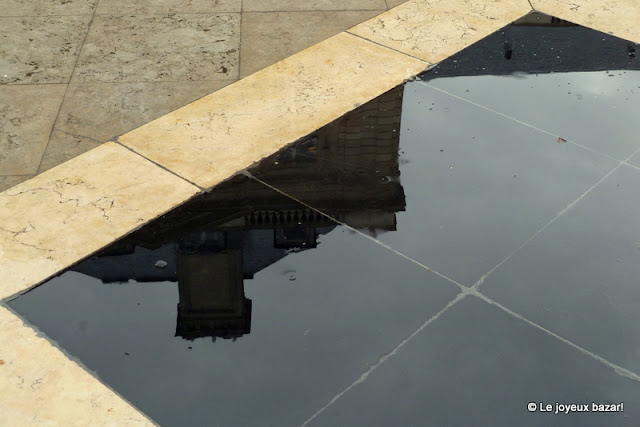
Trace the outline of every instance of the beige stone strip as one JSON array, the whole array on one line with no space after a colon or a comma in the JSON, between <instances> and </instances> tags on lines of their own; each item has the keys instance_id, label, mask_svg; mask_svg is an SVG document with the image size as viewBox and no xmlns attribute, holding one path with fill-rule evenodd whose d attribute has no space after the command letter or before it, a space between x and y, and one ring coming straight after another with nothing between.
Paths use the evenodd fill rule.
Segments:
<instances>
[{"instance_id":1,"label":"beige stone strip","mask_svg":"<svg viewBox=\"0 0 640 427\"><path fill-rule=\"evenodd\" d=\"M530 3L526 0L413 0L396 7L372 19L360 24L347 31L365 38L432 63L440 62L455 53L489 35L532 10Z\"/></svg>"},{"instance_id":2,"label":"beige stone strip","mask_svg":"<svg viewBox=\"0 0 640 427\"><path fill-rule=\"evenodd\" d=\"M530 0L535 10L584 26L635 42L640 44L640 26L638 25L640 16L640 2L636 0Z\"/></svg>"},{"instance_id":3,"label":"beige stone strip","mask_svg":"<svg viewBox=\"0 0 640 427\"><path fill-rule=\"evenodd\" d=\"M106 143L101 146L0 193L0 299L10 296L35 285L82 259L195 195L199 189L117 144Z\"/></svg>"},{"instance_id":4,"label":"beige stone strip","mask_svg":"<svg viewBox=\"0 0 640 427\"><path fill-rule=\"evenodd\" d=\"M164 116L120 137L118 141L144 156L202 187L212 187L236 172L321 127L426 69L430 64L347 33L341 33L197 101Z\"/></svg>"},{"instance_id":5,"label":"beige stone strip","mask_svg":"<svg viewBox=\"0 0 640 427\"><path fill-rule=\"evenodd\" d=\"M146 426L154 424L143 415L73 361L69 360L63 353L44 338L39 336L34 330L24 325L22 320L4 307L0 306L0 426L23 426L41 424L67 426Z\"/></svg>"}]
</instances>

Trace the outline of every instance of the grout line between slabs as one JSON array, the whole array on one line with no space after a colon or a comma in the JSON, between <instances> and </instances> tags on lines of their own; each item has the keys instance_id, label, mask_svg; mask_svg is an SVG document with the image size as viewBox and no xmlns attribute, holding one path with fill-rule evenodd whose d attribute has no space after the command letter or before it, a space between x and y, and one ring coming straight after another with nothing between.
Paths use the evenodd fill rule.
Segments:
<instances>
[{"instance_id":1,"label":"grout line between slabs","mask_svg":"<svg viewBox=\"0 0 640 427\"><path fill-rule=\"evenodd\" d=\"M124 148L138 156L150 162L156 166L184 181L185 181L199 189L201 192L206 190L206 189L193 182L182 176L162 165L146 157L127 146L118 141L118 138L114 138L114 142ZM169 208L169 210L174 209L177 205Z\"/></svg>"},{"instance_id":2,"label":"grout line between slabs","mask_svg":"<svg viewBox=\"0 0 640 427\"><path fill-rule=\"evenodd\" d=\"M432 67L436 65L436 63L432 63L420 58L386 45L369 39L352 32L349 30L345 30L344 32L351 35L359 38L366 41L385 48L396 52L420 61L429 65L429 68L423 70L420 74L428 70Z\"/></svg>"},{"instance_id":3,"label":"grout line between slabs","mask_svg":"<svg viewBox=\"0 0 640 427\"><path fill-rule=\"evenodd\" d=\"M596 360L611 369L617 374L633 381L640 382L640 376L632 371L615 364L600 356L584 348L536 323L513 311L472 288L465 288L458 295L436 314L432 316L400 343L390 352L384 355L364 373L357 379L337 394L326 404L300 425L300 427L305 427L324 412L344 395L356 386L365 382L372 373L389 359L396 354L417 335L437 320L447 311L463 299L468 295L472 295L500 309L513 317L570 346L584 355Z\"/></svg>"},{"instance_id":4,"label":"grout line between slabs","mask_svg":"<svg viewBox=\"0 0 640 427\"><path fill-rule=\"evenodd\" d=\"M423 81L418 81L422 84L430 88L482 109L503 117L519 124L556 138L559 136L557 135L511 116L505 114L498 111L455 94L449 92L431 85ZM640 170L640 167L629 163L629 160L633 157L636 152L623 160L611 156L594 149L571 140L566 140L566 143L573 145L597 155L605 157L618 163L626 165L635 169Z\"/></svg>"},{"instance_id":5,"label":"grout line between slabs","mask_svg":"<svg viewBox=\"0 0 640 427\"><path fill-rule=\"evenodd\" d=\"M610 368L619 375L626 377L640 383L640 375L613 363L602 357L543 327L484 295L475 286L467 287L441 273L406 255L370 236L346 224L267 183L255 177L246 169L240 172L250 178L255 180L285 196L290 198L303 205L320 213L335 222L365 237L395 254L404 258L454 284L460 288L460 293L439 312L430 318L392 351L384 356L358 379L331 399L331 401L305 421L300 427L304 427L328 408L352 388L366 380L370 374L398 351L420 332L436 320L446 311L467 295L473 295L492 305L496 306L512 316L544 332ZM590 189L569 205L555 218L542 229L547 227L560 215L568 210L622 165L620 161L616 167ZM526 242L521 247L531 240L543 230L540 230ZM640 148L630 156L636 155ZM495 270L498 266L491 270ZM505 262L508 258L501 263Z\"/></svg>"},{"instance_id":6,"label":"grout line between slabs","mask_svg":"<svg viewBox=\"0 0 640 427\"><path fill-rule=\"evenodd\" d=\"M536 323L517 313L477 291L472 290L470 293L486 302L499 308L514 317L542 331L568 345L572 347L585 355L590 357L602 363L613 370L619 375L640 383L640 376L634 372L615 364L600 356L576 344L571 341Z\"/></svg>"},{"instance_id":7,"label":"grout line between slabs","mask_svg":"<svg viewBox=\"0 0 640 427\"><path fill-rule=\"evenodd\" d=\"M616 166L599 180L576 199L570 203L558 213L540 229L531 236L521 245L512 252L498 264L481 276L471 288L477 290L483 285L485 281L492 273L506 262L525 246L539 235L570 210L597 187L622 166L625 162L619 162ZM636 154L640 149L634 152L629 158Z\"/></svg>"},{"instance_id":8,"label":"grout line between slabs","mask_svg":"<svg viewBox=\"0 0 640 427\"><path fill-rule=\"evenodd\" d=\"M411 339L418 333L432 323L447 310L468 295L474 295L500 308L515 317L537 328L575 348L587 355L603 363L613 369L621 375L624 375L637 381L640 381L640 377L634 373L609 362L605 359L593 353L586 350L550 331L532 322L485 296L476 289L466 287L428 267L397 251L390 247L383 244L370 236L360 232L358 232L362 235L379 244L389 250L419 265L458 286L461 290L457 297L438 313L426 321L421 327L402 342L391 352L381 358L373 368L368 371L364 378L361 377L361 381L365 381L369 373L378 367L399 350ZM87 32L78 52L78 56L70 77L60 108L66 97L67 91L77 64L79 60L82 49L91 29L91 26L96 15L101 16L105 14L97 14L98 2L97 2L91 19L89 22ZM145 157L121 143L116 138L115 142L136 154L151 162L162 169L163 169L202 190L203 188L168 169ZM351 388L358 384L354 383L318 412L310 419L305 422L305 425L322 412ZM372 43L377 44L388 49L395 50L395 49L389 47L346 31L348 33L357 37L359 37ZM429 64L431 63L396 50L404 55L417 59L425 63ZM238 13L236 12L215 12L213 13L205 13L208 15L212 15L224 13ZM615 159L619 164L614 170L614 171L623 164L628 164ZM330 11L298 11L301 12L332 12ZM52 133L58 117L57 116L52 127ZM261 12L264 13L276 13L281 11L268 11L270 12ZM240 14L244 13L242 1ZM343 11L345 10L339 12L359 11L357 10ZM99 382L108 387L109 386L99 380ZM629 166L639 169L639 168L629 164ZM281 12L297 12L295 11L283 11ZM569 205L565 210L566 212L570 207ZM521 123L527 126L532 127L525 123ZM71 15L59 15L62 16L73 16ZM8 18L19 18L17 17L5 17ZM614 172L612 170L607 176ZM144 82L147 83L157 83L155 82ZM5 306L4 302L0 305ZM80 16L89 16L85 14ZM112 82L103 82L107 84ZM65 83L57 83L61 85ZM586 146L582 148L588 149ZM58 113L59 115L60 110L59 108ZM50 141L51 136L50 134L49 139ZM573 143L579 146L581 145Z\"/></svg>"},{"instance_id":9,"label":"grout line between slabs","mask_svg":"<svg viewBox=\"0 0 640 427\"><path fill-rule=\"evenodd\" d=\"M345 227L370 240L376 244L410 261L459 287L462 292L470 288L463 285L451 278L398 251L390 246L359 230L354 228L347 224L339 220L292 196L286 193L266 182L252 175L249 171L245 169L239 173L241 173L250 178L295 201L308 208L318 212L340 225Z\"/></svg>"},{"instance_id":10,"label":"grout line between slabs","mask_svg":"<svg viewBox=\"0 0 640 427\"><path fill-rule=\"evenodd\" d=\"M100 1L101 0L97 0L96 4L90 19L87 25L87 31L81 43L78 48L76 59L70 73L68 81L66 83L66 88L54 120L53 121L47 142L45 146L36 169L36 175L40 169L48 147L51 142L55 127L58 121L62 107L66 100L70 85L78 63L83 49L92 27ZM86 14L81 16L87 16Z\"/></svg>"},{"instance_id":11,"label":"grout line between slabs","mask_svg":"<svg viewBox=\"0 0 640 427\"><path fill-rule=\"evenodd\" d=\"M467 103L497 115L524 126L545 134L557 138L561 136L558 135L508 115L468 99L431 85L423 81L418 81L423 85L459 100ZM585 150L612 160L618 163L622 161L592 148L591 148L575 142L571 140L566 140L566 143L576 146Z\"/></svg>"},{"instance_id":12,"label":"grout line between slabs","mask_svg":"<svg viewBox=\"0 0 640 427\"><path fill-rule=\"evenodd\" d=\"M478 290L487 278L492 273L541 233L545 230L597 187L624 164L635 169L640 170L640 168L628 162L640 151L640 147L634 151L624 160L620 160L603 153L572 141L568 140L567 142L598 155L605 157L616 162L616 166L582 194L577 199L570 203L545 225L535 233L520 246L512 252L504 259L490 270L479 278L471 288ZM535 126L485 106L431 85L422 81L420 83L430 88L477 107L508 119L514 122L551 136L557 137L557 135Z\"/></svg>"},{"instance_id":13,"label":"grout line between slabs","mask_svg":"<svg viewBox=\"0 0 640 427\"><path fill-rule=\"evenodd\" d=\"M417 335L428 326L439 318L448 310L466 297L469 293L468 291L462 291L440 311L428 319L417 329L401 342L390 352L384 355L373 365L356 380L337 394L325 405L300 425L300 427L305 427L343 396L353 388L367 380L370 374L383 364L390 358L396 354Z\"/></svg>"}]
</instances>

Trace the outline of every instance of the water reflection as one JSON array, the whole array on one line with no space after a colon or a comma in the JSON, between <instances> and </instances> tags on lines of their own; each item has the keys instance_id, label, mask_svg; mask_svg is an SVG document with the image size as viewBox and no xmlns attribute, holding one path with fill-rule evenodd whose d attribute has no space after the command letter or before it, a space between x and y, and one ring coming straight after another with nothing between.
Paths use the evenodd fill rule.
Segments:
<instances>
[{"instance_id":1,"label":"water reflection","mask_svg":"<svg viewBox=\"0 0 640 427\"><path fill-rule=\"evenodd\" d=\"M244 280L251 279L256 273L292 253L316 248L318 236L332 230L336 225L329 217L306 207L257 181L244 175L238 175L214 190L195 199L102 251L98 256L76 266L73 270L101 279L105 283L173 281L178 283L179 298L175 336L190 340L203 337L236 339L250 333L252 302L244 295ZM405 198L399 179L398 153L402 87L398 87L302 140L264 160L251 171L286 193L305 195L305 202L334 218L364 229L391 231L396 229L396 212L404 210ZM290 273L286 280L295 280L295 273Z\"/></svg>"},{"instance_id":2,"label":"water reflection","mask_svg":"<svg viewBox=\"0 0 640 427\"><path fill-rule=\"evenodd\" d=\"M543 420L523 409L532 396L541 401L558 401L558 397L588 395L595 402L638 400L636 386L609 368L470 295L441 316L460 289L436 274L359 235L354 235L317 211L357 227L379 231L377 241L470 287L617 165L613 160L570 144L575 141L622 158L636 148L638 99L631 72L530 74L540 63L551 64L560 44L547 43L547 60L537 63L536 50L524 49L518 40L498 34L474 47L493 56L493 65L476 61L472 49L465 69L460 55L431 70L498 74L407 83L263 161L249 172L292 198L242 174L106 249L68 272L10 302L11 307L80 360L102 380L162 425L301 425L356 380L357 388L344 394L316 422L319 425L469 424L469 412L478 425L540 425ZM491 275L480 290L550 330L633 370L638 323L632 307L619 301L638 301L630 285L637 275L634 253L613 254L611 248L635 248L633 190L638 187L632 170L622 168L580 202L583 216L543 233ZM557 21L542 40L573 41L578 52L583 29ZM620 39L603 60L630 61L634 52ZM598 67L594 54L576 55L577 67ZM535 45L539 27L519 23L533 32L527 42ZM486 411L499 400L509 411ZM529 52L533 67L526 68L522 53ZM198 337L222 338L214 345Z\"/></svg>"},{"instance_id":3,"label":"water reflection","mask_svg":"<svg viewBox=\"0 0 640 427\"><path fill-rule=\"evenodd\" d=\"M637 44L611 35L599 32L538 12L533 12L452 56L421 76L421 80L430 80L441 77L478 76L513 76L520 77L524 74L604 71L609 70L640 70L640 62L636 56Z\"/></svg>"}]
</instances>

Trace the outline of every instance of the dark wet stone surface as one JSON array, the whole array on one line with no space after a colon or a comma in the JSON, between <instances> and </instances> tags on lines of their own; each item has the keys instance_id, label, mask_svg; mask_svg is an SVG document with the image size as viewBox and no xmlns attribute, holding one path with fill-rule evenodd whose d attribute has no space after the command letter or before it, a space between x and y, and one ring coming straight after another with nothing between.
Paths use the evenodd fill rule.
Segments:
<instances>
[{"instance_id":1,"label":"dark wet stone surface","mask_svg":"<svg viewBox=\"0 0 640 427\"><path fill-rule=\"evenodd\" d=\"M638 425L640 389L640 329L637 315L640 239L636 224L640 214L640 148L636 120L640 104L637 45L550 17L532 15L464 50L406 85L397 87L110 246L43 285L9 302L11 307L161 425L304 425L308 419L312 425ZM540 412L539 404L577 404L626 404L622 413L558 415ZM461 289L473 292L450 307ZM531 401L539 406L533 413L526 408Z\"/></svg>"},{"instance_id":2,"label":"dark wet stone surface","mask_svg":"<svg viewBox=\"0 0 640 427\"><path fill-rule=\"evenodd\" d=\"M640 288L638 279L640 275L640 230L638 226L640 215L640 171L626 166L622 166L580 201L574 208L525 246L511 259L489 277L480 289L486 295L541 325L557 333L621 366L636 372L640 372Z\"/></svg>"},{"instance_id":3,"label":"dark wet stone surface","mask_svg":"<svg viewBox=\"0 0 640 427\"><path fill-rule=\"evenodd\" d=\"M474 297L466 297L420 333L392 358L370 374L367 380L357 385L308 425L315 426L348 426L429 425L536 426L545 425L582 426L637 425L640 409L635 403L640 399L640 385L635 381L620 376L598 362L535 328ZM556 403L586 404L591 411L555 414ZM623 404L624 412L594 413L592 404ZM552 412L540 412L541 403L545 410L548 404L552 405ZM537 404L533 413L527 409L530 403Z\"/></svg>"},{"instance_id":4,"label":"dark wet stone surface","mask_svg":"<svg viewBox=\"0 0 640 427\"><path fill-rule=\"evenodd\" d=\"M338 390L349 384L454 298L460 288L354 232L331 223L317 228L317 248L298 251L274 247L276 235L273 229L228 230L226 246L213 233L214 226L203 227L208 236L193 230L180 235L174 226L152 234L138 233L99 259L90 260L13 301L10 305L126 398L162 425L299 425ZM248 318L237 310L237 299L249 298ZM280 196L260 183L264 198ZM159 259L165 260L167 267L161 270L153 265ZM152 243L163 244L154 251ZM214 343L210 335L219 335ZM175 243L164 243L173 237Z\"/></svg>"},{"instance_id":5,"label":"dark wet stone surface","mask_svg":"<svg viewBox=\"0 0 640 427\"><path fill-rule=\"evenodd\" d=\"M373 193L369 207L396 211L396 230L375 233L377 239L466 286L472 286L485 273L504 259L569 204L597 182L616 165L615 161L571 144L557 142L556 138L454 98L428 87L420 81L405 86L401 130L396 138L399 143L399 155L392 161L371 161L368 168L348 159L325 157L315 180L293 185L278 183L279 171L289 169L288 163L270 159L251 173L260 179L322 211L336 210L338 200L316 200L321 190L332 183L343 181L372 183L367 188L379 191L377 199ZM391 209L382 191L391 190L404 193L404 207ZM357 228L365 228L345 217L345 222ZM374 153L373 158L385 158Z\"/></svg>"},{"instance_id":6,"label":"dark wet stone surface","mask_svg":"<svg viewBox=\"0 0 640 427\"><path fill-rule=\"evenodd\" d=\"M509 26L453 56L420 77L430 85L546 131L554 135L577 143L619 160L625 160L640 144L640 129L637 124L637 113L640 109L640 45L607 34L568 24L552 29L542 26L518 25ZM534 17L527 22L537 22Z\"/></svg>"}]
</instances>

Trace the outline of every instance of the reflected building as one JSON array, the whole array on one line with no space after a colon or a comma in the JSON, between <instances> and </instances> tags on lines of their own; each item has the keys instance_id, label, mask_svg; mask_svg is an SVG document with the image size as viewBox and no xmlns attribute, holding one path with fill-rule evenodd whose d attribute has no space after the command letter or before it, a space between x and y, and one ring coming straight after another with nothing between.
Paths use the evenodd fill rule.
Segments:
<instances>
[{"instance_id":1,"label":"reflected building","mask_svg":"<svg viewBox=\"0 0 640 427\"><path fill-rule=\"evenodd\" d=\"M422 75L421 80L429 80L441 77L474 76L490 75L495 76L520 76L524 74L541 74L571 72L583 72L617 70L640 70L640 61L637 56L637 44L611 35L600 33L564 20L538 12L532 12L450 57ZM554 27L554 31L549 31L548 27ZM549 49L549 44L555 48Z\"/></svg>"},{"instance_id":2,"label":"reflected building","mask_svg":"<svg viewBox=\"0 0 640 427\"><path fill-rule=\"evenodd\" d=\"M405 197L400 181L398 154L403 87L392 90L264 160L248 172L259 180L240 174L147 225L86 262L76 266L74 270L100 279L105 283L124 283L131 279L141 282L177 282L179 298L175 336L190 340L202 337L236 339L250 332L252 302L244 295L244 280L295 251L316 248L318 235L330 232L337 225L329 217L358 228L392 231L396 228L395 213L405 209ZM293 197L304 192L306 201L318 210L311 210L259 181L266 182Z\"/></svg>"}]
</instances>

